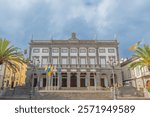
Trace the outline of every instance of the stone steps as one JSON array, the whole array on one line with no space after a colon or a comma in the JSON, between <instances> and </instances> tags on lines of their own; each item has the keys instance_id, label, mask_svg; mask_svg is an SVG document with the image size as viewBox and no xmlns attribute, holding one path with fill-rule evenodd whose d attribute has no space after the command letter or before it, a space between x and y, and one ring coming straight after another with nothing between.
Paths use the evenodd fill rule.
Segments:
<instances>
[{"instance_id":1,"label":"stone steps","mask_svg":"<svg viewBox=\"0 0 150 117\"><path fill-rule=\"evenodd\" d=\"M29 99L30 96L32 96L32 99L37 100L100 100L113 99L112 93L110 89L105 89L94 90L94 88L90 88L89 90L84 88L76 90L73 88L69 90L43 90L37 91L39 90L34 90L32 94L31 89L29 86L25 86L19 87L19 86L14 89L5 89L5 91L1 97L2 98L6 98L19 99ZM117 93L119 97L137 97L143 97L143 95L139 95L140 94L138 93L135 93L138 94L138 95L133 94L136 92L138 92L133 88L128 87L126 88L120 88L117 92L119 93Z\"/></svg>"},{"instance_id":2,"label":"stone steps","mask_svg":"<svg viewBox=\"0 0 150 117\"><path fill-rule=\"evenodd\" d=\"M32 98L34 99L38 99L42 100L40 99L46 100L44 99L57 100L93 100L108 99L112 99L112 93L107 91L106 92L102 91L104 92L86 92L88 91L84 92L83 91L81 92L76 91L78 92L73 91L75 92L65 92L61 91L63 92L42 92L36 93L34 97Z\"/></svg>"}]
</instances>

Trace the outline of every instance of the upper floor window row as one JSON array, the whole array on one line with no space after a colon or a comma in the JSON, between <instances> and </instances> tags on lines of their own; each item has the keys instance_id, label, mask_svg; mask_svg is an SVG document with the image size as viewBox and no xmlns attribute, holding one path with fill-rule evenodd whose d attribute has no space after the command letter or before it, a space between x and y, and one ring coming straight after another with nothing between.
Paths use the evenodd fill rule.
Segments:
<instances>
[{"instance_id":1,"label":"upper floor window row","mask_svg":"<svg viewBox=\"0 0 150 117\"><path fill-rule=\"evenodd\" d=\"M40 49L36 48L34 50L33 48L33 53L40 53ZM42 53L48 53L48 49L44 48L46 49L42 49Z\"/></svg>"},{"instance_id":2,"label":"upper floor window row","mask_svg":"<svg viewBox=\"0 0 150 117\"><path fill-rule=\"evenodd\" d=\"M114 53L115 51L115 49L108 49L108 53Z\"/></svg>"},{"instance_id":3,"label":"upper floor window row","mask_svg":"<svg viewBox=\"0 0 150 117\"><path fill-rule=\"evenodd\" d=\"M42 49L42 53L48 53L48 49Z\"/></svg>"},{"instance_id":4,"label":"upper floor window row","mask_svg":"<svg viewBox=\"0 0 150 117\"><path fill-rule=\"evenodd\" d=\"M99 53L105 53L106 52L105 49L99 49Z\"/></svg>"},{"instance_id":5,"label":"upper floor window row","mask_svg":"<svg viewBox=\"0 0 150 117\"><path fill-rule=\"evenodd\" d=\"M73 53L77 53L77 49L75 48L73 48L69 50L71 51L69 52Z\"/></svg>"},{"instance_id":6,"label":"upper floor window row","mask_svg":"<svg viewBox=\"0 0 150 117\"><path fill-rule=\"evenodd\" d=\"M95 49L89 49L89 53L95 53Z\"/></svg>"},{"instance_id":7,"label":"upper floor window row","mask_svg":"<svg viewBox=\"0 0 150 117\"><path fill-rule=\"evenodd\" d=\"M33 49L33 53L39 53L40 51L40 49Z\"/></svg>"},{"instance_id":8,"label":"upper floor window row","mask_svg":"<svg viewBox=\"0 0 150 117\"><path fill-rule=\"evenodd\" d=\"M59 53L59 49L52 49L52 53Z\"/></svg>"},{"instance_id":9,"label":"upper floor window row","mask_svg":"<svg viewBox=\"0 0 150 117\"><path fill-rule=\"evenodd\" d=\"M86 49L80 49L80 53L86 53Z\"/></svg>"},{"instance_id":10,"label":"upper floor window row","mask_svg":"<svg viewBox=\"0 0 150 117\"><path fill-rule=\"evenodd\" d=\"M67 53L68 51L68 49L61 49L61 53Z\"/></svg>"},{"instance_id":11,"label":"upper floor window row","mask_svg":"<svg viewBox=\"0 0 150 117\"><path fill-rule=\"evenodd\" d=\"M99 53L106 53L106 49L104 48L100 49L99 48ZM113 49L108 49L108 53L115 53L115 49L111 48Z\"/></svg>"}]
</instances>

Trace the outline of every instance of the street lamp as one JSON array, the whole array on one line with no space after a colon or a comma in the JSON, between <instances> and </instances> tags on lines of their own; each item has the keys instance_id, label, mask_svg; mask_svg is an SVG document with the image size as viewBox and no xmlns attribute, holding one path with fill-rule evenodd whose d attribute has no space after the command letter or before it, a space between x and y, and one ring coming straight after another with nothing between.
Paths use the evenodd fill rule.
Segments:
<instances>
[{"instance_id":1,"label":"street lamp","mask_svg":"<svg viewBox=\"0 0 150 117\"><path fill-rule=\"evenodd\" d=\"M116 60L111 57L108 62L107 60L107 62L110 66L112 69L113 84L113 98L115 101L117 96L116 93L115 80L115 75L114 71L115 69L115 65L116 67L118 63L119 62L115 61Z\"/></svg>"},{"instance_id":2,"label":"street lamp","mask_svg":"<svg viewBox=\"0 0 150 117\"><path fill-rule=\"evenodd\" d=\"M30 93L29 95L31 100L32 99L34 87L33 85L34 83L34 77L36 70L39 65L40 62L38 58L37 60L36 56L35 58L32 58L34 59L30 61L30 63L32 70L32 77L31 78L33 79L30 80L31 86L30 84L31 88Z\"/></svg>"}]
</instances>

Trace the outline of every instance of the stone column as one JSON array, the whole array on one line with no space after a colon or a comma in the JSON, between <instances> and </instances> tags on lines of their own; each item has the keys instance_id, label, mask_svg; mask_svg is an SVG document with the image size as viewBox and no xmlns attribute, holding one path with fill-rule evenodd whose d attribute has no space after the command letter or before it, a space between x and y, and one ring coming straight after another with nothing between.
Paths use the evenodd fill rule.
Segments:
<instances>
[{"instance_id":1,"label":"stone column","mask_svg":"<svg viewBox=\"0 0 150 117\"><path fill-rule=\"evenodd\" d=\"M77 72L77 86L79 89L80 85L80 72Z\"/></svg>"},{"instance_id":2,"label":"stone column","mask_svg":"<svg viewBox=\"0 0 150 117\"><path fill-rule=\"evenodd\" d=\"M40 78L40 87L43 88L43 76L41 80Z\"/></svg>"},{"instance_id":3,"label":"stone column","mask_svg":"<svg viewBox=\"0 0 150 117\"><path fill-rule=\"evenodd\" d=\"M108 87L112 86L111 85L111 78L112 70L107 70L109 71L105 71L106 75L104 79L105 79L104 83L105 81L105 86Z\"/></svg>"},{"instance_id":4,"label":"stone column","mask_svg":"<svg viewBox=\"0 0 150 117\"><path fill-rule=\"evenodd\" d=\"M96 74L97 86L100 86L100 77L99 72L96 72Z\"/></svg>"},{"instance_id":5,"label":"stone column","mask_svg":"<svg viewBox=\"0 0 150 117\"><path fill-rule=\"evenodd\" d=\"M70 79L71 75L70 74L72 73L68 72L67 73L67 88L70 88Z\"/></svg>"},{"instance_id":6,"label":"stone column","mask_svg":"<svg viewBox=\"0 0 150 117\"><path fill-rule=\"evenodd\" d=\"M41 88L40 87L40 75L41 75L38 71L37 76L37 89Z\"/></svg>"},{"instance_id":7,"label":"stone column","mask_svg":"<svg viewBox=\"0 0 150 117\"><path fill-rule=\"evenodd\" d=\"M90 72L87 72L86 78L87 80L87 87L91 86L90 85Z\"/></svg>"}]
</instances>

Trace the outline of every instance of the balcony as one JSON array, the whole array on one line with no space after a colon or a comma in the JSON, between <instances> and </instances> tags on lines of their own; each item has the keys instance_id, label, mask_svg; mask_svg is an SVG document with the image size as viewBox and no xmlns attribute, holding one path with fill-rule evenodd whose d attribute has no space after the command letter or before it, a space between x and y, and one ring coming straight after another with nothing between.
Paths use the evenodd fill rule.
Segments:
<instances>
[{"instance_id":1,"label":"balcony","mask_svg":"<svg viewBox=\"0 0 150 117\"><path fill-rule=\"evenodd\" d=\"M57 68L92 68L90 69L95 68L108 68L106 69L111 68L109 65L105 65L93 64L53 64L53 66L55 66ZM46 65L44 64L45 65L41 65L41 68L45 68Z\"/></svg>"}]
</instances>

